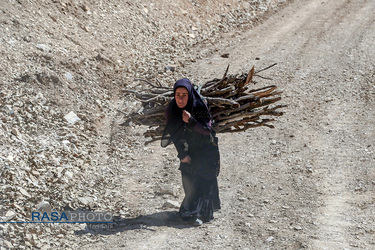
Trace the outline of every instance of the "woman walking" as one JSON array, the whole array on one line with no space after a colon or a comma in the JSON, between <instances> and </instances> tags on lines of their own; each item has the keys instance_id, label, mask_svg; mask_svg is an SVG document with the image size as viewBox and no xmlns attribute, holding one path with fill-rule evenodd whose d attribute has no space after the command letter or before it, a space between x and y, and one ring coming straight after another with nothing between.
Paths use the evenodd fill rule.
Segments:
<instances>
[{"instance_id":1,"label":"woman walking","mask_svg":"<svg viewBox=\"0 0 375 250\"><path fill-rule=\"evenodd\" d=\"M177 150L180 161L180 168L185 196L179 210L179 215L182 219L191 221L196 225L200 225L213 219L213 211L220 209L220 203L217 180L220 169L220 157L217 138L211 127L212 119L207 106L193 87L189 79L185 78L177 81L174 86L174 98L166 109L165 114L167 124L163 134L161 145L166 148L172 141Z\"/></svg>"}]
</instances>

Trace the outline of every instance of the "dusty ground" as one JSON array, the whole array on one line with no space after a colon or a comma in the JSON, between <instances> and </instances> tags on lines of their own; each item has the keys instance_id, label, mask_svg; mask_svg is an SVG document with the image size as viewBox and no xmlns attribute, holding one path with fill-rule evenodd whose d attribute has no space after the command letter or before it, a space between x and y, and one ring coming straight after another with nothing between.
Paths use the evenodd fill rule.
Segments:
<instances>
[{"instance_id":1,"label":"dusty ground","mask_svg":"<svg viewBox=\"0 0 375 250\"><path fill-rule=\"evenodd\" d=\"M261 25L246 32L227 37L215 55L200 60L188 67L188 72L211 79L229 63L233 72L245 71L253 65L261 67L277 61L279 67L271 73L274 80L285 92L284 102L289 104L286 114L276 125L276 129L254 129L245 133L220 135L223 172L220 177L220 188L223 205L222 211L216 215L216 220L199 228L191 228L168 221L168 212L151 211L138 221L140 228L129 226L125 220L118 234L106 238L105 245L119 247L168 249L177 247L211 249L297 249L301 248L316 249L373 249L375 244L374 229L374 192L375 186L374 157L374 128L373 124L374 110L374 52L373 48L375 3L371 1L358 1L354 3L346 1L298 1L275 15ZM164 166L166 157L156 144L150 156L155 165ZM173 165L168 167L169 184L178 185ZM220 58L225 53L231 54L228 59ZM100 249L105 244L97 244Z\"/></svg>"},{"instance_id":2,"label":"dusty ground","mask_svg":"<svg viewBox=\"0 0 375 250\"><path fill-rule=\"evenodd\" d=\"M102 179L90 176L97 182L93 184L83 179L81 183L102 205L92 205L91 208L111 209L121 215L113 229L99 230L82 227L51 227L48 234L45 229L30 230L31 237L43 238L43 246L77 247L84 249L172 249L176 248L199 249L373 249L375 245L374 199L375 183L374 127L373 123L375 95L375 53L373 46L375 35L375 2L370 0L348 1L342 0L330 1L302 0L291 3L254 28L244 27L230 28L228 33L212 42L203 41L191 47L190 54L201 56L183 65L183 70L165 77L178 77L182 74L189 76L198 84L221 75L229 62L232 74L247 71L252 65L261 68L277 62L278 66L266 72L274 80L270 83L278 85L284 92L283 101L289 105L284 116L274 123L276 129L258 128L242 133L219 135L222 164L222 170L219 181L223 209L215 215L215 220L198 228L179 222L175 217L176 208L161 208L167 200L180 202L183 198L176 154L173 148L161 149L157 143L143 147L142 128L117 126L121 121L121 115L109 109L107 118L97 120L98 134L102 134L94 148L99 157L97 166L102 167ZM121 98L120 93L117 100L105 102L115 107ZM67 186L72 190L83 188L78 184ZM229 52L229 58L220 57ZM130 105L133 100L127 100L126 105ZM9 125L3 120L3 127ZM49 201L54 205L52 196Z\"/></svg>"}]
</instances>

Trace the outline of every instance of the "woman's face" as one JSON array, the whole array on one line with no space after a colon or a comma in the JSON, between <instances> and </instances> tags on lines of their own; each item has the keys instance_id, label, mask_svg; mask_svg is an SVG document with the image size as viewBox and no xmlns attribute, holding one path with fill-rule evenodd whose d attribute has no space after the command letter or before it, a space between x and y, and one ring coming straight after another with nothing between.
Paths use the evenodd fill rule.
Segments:
<instances>
[{"instance_id":1,"label":"woman's face","mask_svg":"<svg viewBox=\"0 0 375 250\"><path fill-rule=\"evenodd\" d=\"M178 87L175 92L175 99L178 107L182 109L183 108L187 105L188 101L188 90L184 87Z\"/></svg>"}]
</instances>

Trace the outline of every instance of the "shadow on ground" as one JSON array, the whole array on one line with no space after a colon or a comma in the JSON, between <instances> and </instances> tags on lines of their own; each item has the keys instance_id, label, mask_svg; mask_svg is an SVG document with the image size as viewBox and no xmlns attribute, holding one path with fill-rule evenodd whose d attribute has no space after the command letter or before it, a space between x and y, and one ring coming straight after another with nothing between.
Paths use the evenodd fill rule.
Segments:
<instances>
[{"instance_id":1,"label":"shadow on ground","mask_svg":"<svg viewBox=\"0 0 375 250\"><path fill-rule=\"evenodd\" d=\"M148 215L141 215L137 217L133 218L128 218L114 217L113 223L107 224L87 224L86 228L83 230L76 231L75 234L85 234L89 233L94 234L108 235L130 230L147 230L156 231L155 227L172 227L178 229L182 229L187 228L194 227L191 222L184 221L180 219L176 211L165 211L161 212L155 213Z\"/></svg>"}]
</instances>

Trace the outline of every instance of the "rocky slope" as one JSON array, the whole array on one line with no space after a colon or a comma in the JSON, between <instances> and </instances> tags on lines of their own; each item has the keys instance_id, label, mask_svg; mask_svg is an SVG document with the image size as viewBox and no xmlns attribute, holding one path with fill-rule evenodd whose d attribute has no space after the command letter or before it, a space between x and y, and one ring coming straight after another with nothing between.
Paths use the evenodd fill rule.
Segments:
<instances>
[{"instance_id":1,"label":"rocky slope","mask_svg":"<svg viewBox=\"0 0 375 250\"><path fill-rule=\"evenodd\" d=\"M155 174L145 165L140 165L138 160L148 156L150 161L143 164L152 164L152 147L143 147L142 128L125 128L120 126L123 116L137 109L137 102L130 97L124 97L120 90L126 86L134 87L139 84L135 78L157 79L168 86L183 75L201 84L200 75L187 75L185 67L191 63L212 53L223 45L220 35L231 33L236 40L236 35L249 28L290 1L285 0L229 1L141 1L84 1L80 0L46 1L12 1L1 3L0 12L1 41L0 54L2 59L0 63L0 139L0 221L31 221L30 213L39 209L87 209L97 211L110 211L119 216L130 217L140 215L148 208L137 202L137 184ZM84 225L56 225L0 224L2 238L0 244L6 248L49 248L55 246L75 248L101 238L80 237L67 239L77 230L84 229ZM173 197L179 191L161 179L159 183L149 183L149 188ZM164 166L174 164L175 156L167 152ZM124 192L130 197L124 204ZM124 189L124 175L128 178Z\"/></svg>"}]
</instances>

